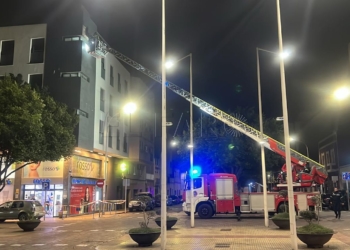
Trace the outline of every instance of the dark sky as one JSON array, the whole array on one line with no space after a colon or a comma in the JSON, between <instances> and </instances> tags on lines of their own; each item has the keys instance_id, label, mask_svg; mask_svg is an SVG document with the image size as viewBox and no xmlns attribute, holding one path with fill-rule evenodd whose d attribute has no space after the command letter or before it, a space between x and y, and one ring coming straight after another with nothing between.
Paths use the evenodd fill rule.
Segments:
<instances>
[{"instance_id":1,"label":"dark sky","mask_svg":"<svg viewBox=\"0 0 350 250\"><path fill-rule=\"evenodd\" d=\"M224 111L233 110L238 106L254 107L258 111L256 64L256 47L278 52L278 42L276 8L276 0L166 0L166 45L168 57L180 58L190 53L193 53L193 94ZM348 45L350 41L350 0L295 0L291 1L281 0L281 10L284 47L292 53L290 58L285 62L287 93L291 134L295 134L309 146L312 157L317 160L318 141L334 131L332 125L338 109L330 97L332 91L338 86L349 82L349 58ZM161 0L81 0L98 27L99 31L112 47L155 72L161 73ZM263 110L266 117L282 116L282 112L279 65L274 55L262 52L260 56ZM188 119L189 104L180 97L168 92L168 109L174 110L174 116L168 118L175 124L169 131L173 131L181 113L185 113L184 120ZM189 60L185 59L167 75L167 79L188 90L189 86ZM156 83L153 90L160 99L160 84ZM341 119L350 119L345 114ZM349 105L342 109L347 112Z\"/></svg>"},{"instance_id":2,"label":"dark sky","mask_svg":"<svg viewBox=\"0 0 350 250\"><path fill-rule=\"evenodd\" d=\"M270 0L241 1L227 0L166 0L166 47L168 57L180 58L190 53L193 53L193 94L225 111L233 110L238 106L254 106L258 111L257 100L256 47L278 52L278 42L276 8L276 1ZM350 0L303 0L285 1L281 0L281 7L283 39L285 49L291 51L291 56L285 63L289 116L291 134L295 134L309 146L312 155L317 159L318 141L332 132L332 122L337 107L330 97L332 90L338 86L349 82L349 60L348 45L350 41ZM116 49L152 70L161 74L161 0L84 0L83 2L98 26L99 31ZM275 57L271 54L262 52L260 56L263 109L264 114L268 117L282 116L282 112L279 65ZM189 59L183 61L167 75L167 79L188 90L189 82ZM168 94L168 107L179 113L188 111L188 103L176 95ZM172 123L179 122L176 115Z\"/></svg>"}]
</instances>

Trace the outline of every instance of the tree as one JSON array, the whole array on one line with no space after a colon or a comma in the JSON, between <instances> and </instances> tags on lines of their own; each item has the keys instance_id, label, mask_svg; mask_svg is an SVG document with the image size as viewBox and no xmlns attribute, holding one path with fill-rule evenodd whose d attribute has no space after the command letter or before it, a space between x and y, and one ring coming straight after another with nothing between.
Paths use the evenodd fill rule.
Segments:
<instances>
[{"instance_id":1,"label":"tree","mask_svg":"<svg viewBox=\"0 0 350 250\"><path fill-rule=\"evenodd\" d=\"M0 161L1 165L0 172L0 192L4 189L7 178L13 173L25 167L26 165L42 161L59 161L62 157L66 158L71 155L75 145L74 128L78 122L78 118L75 112L69 111L66 105L57 102L43 90L39 91L35 90L27 83L17 82L15 77L6 77L0 81ZM10 170L11 165L15 163L21 163L14 170Z\"/></svg>"},{"instance_id":2,"label":"tree","mask_svg":"<svg viewBox=\"0 0 350 250\"><path fill-rule=\"evenodd\" d=\"M257 142L224 124L220 121L210 116L205 116L200 120L196 121L194 125L194 164L202 166L202 173L225 172L233 173L237 175L240 186L244 185L248 181L261 180L261 156L259 144ZM181 171L187 171L190 165L189 160L189 151L187 147L189 143L189 131L183 131L182 135L175 138L180 142L177 152L177 156L173 164L179 167ZM234 113L228 112L232 115L255 128L259 128L258 118L253 108L237 108ZM264 132L274 138L279 139L282 134L282 125L273 119L264 119ZM265 149L266 166L267 170L275 171L283 165L283 159L278 155ZM244 117L238 114L244 114Z\"/></svg>"}]
</instances>

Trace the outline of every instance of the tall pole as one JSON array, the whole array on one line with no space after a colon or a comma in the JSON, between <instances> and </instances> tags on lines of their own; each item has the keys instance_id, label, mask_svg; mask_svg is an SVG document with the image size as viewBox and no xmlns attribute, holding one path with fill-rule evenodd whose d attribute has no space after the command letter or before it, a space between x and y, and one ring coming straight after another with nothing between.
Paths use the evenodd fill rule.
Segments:
<instances>
[{"instance_id":1,"label":"tall pole","mask_svg":"<svg viewBox=\"0 0 350 250\"><path fill-rule=\"evenodd\" d=\"M165 250L166 246L166 242L167 230L166 226L167 222L166 209L166 192L167 188L166 177L166 155L167 157L166 150L166 90L165 86L166 82L166 73L165 69L166 57L165 52L166 54L165 45L165 0L162 0L162 139L161 162L161 222L162 220L161 227L161 250Z\"/></svg>"},{"instance_id":2,"label":"tall pole","mask_svg":"<svg viewBox=\"0 0 350 250\"><path fill-rule=\"evenodd\" d=\"M107 194L107 173L108 161L107 156L108 152L108 137L107 133L109 133L108 128L109 118L109 114L110 113L106 112L105 119L104 134L104 138L102 139L106 138L106 140L104 140L105 149L104 162L104 177L105 179L103 196L102 211L103 215L105 210L104 205L104 201L106 200Z\"/></svg>"},{"instance_id":3,"label":"tall pole","mask_svg":"<svg viewBox=\"0 0 350 250\"><path fill-rule=\"evenodd\" d=\"M260 134L261 144L261 165L262 169L263 187L263 192L264 208L264 212L265 226L268 227L269 225L268 213L267 206L267 185L266 176L265 155L265 148L263 144L263 122L262 111L261 84L260 71L259 52L259 48L256 48L257 62L257 68L258 88L259 109Z\"/></svg>"},{"instance_id":4,"label":"tall pole","mask_svg":"<svg viewBox=\"0 0 350 250\"><path fill-rule=\"evenodd\" d=\"M287 178L288 200L289 209L290 229L290 233L292 248L294 250L298 250L298 246L296 232L295 208L294 203L294 198L293 185L291 163L290 146L288 118L287 100L286 93L285 75L284 68L284 61L283 57L280 57L280 69L281 83L282 101L284 130L285 144L286 163L287 169ZM283 52L283 47L282 32L280 10L280 4L279 0L276 0L277 10L278 33L279 45L279 51L281 55Z\"/></svg>"},{"instance_id":5,"label":"tall pole","mask_svg":"<svg viewBox=\"0 0 350 250\"><path fill-rule=\"evenodd\" d=\"M194 203L193 188L194 190L193 183L194 185L193 180L193 152L194 148L193 141L193 106L192 83L192 53L190 53L190 161L191 181L191 215L191 227L194 228Z\"/></svg>"}]
</instances>

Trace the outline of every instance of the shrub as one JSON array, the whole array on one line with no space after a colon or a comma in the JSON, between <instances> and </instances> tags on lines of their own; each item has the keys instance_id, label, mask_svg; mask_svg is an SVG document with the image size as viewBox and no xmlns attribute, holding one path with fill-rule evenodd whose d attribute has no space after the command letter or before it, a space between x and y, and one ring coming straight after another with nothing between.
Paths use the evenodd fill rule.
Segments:
<instances>
[{"instance_id":1,"label":"shrub","mask_svg":"<svg viewBox=\"0 0 350 250\"><path fill-rule=\"evenodd\" d=\"M308 225L298 228L297 229L297 233L302 234L325 234L334 233L334 231L332 229L324 227L318 224L313 223L312 221L314 220L318 221L318 217L314 211L311 211L307 210L305 211L301 211L300 213L300 217L304 219L308 222Z\"/></svg>"},{"instance_id":2,"label":"shrub","mask_svg":"<svg viewBox=\"0 0 350 250\"><path fill-rule=\"evenodd\" d=\"M285 212L281 213L279 213L275 215L272 219L279 220L289 220L289 213Z\"/></svg>"}]
</instances>

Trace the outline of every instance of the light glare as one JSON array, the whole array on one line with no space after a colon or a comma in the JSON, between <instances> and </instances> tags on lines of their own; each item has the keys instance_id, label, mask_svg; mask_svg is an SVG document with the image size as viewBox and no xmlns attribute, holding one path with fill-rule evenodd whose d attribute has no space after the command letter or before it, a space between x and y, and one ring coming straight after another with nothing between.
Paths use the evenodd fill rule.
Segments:
<instances>
[{"instance_id":1,"label":"light glare","mask_svg":"<svg viewBox=\"0 0 350 250\"><path fill-rule=\"evenodd\" d=\"M338 100L343 100L347 98L350 94L350 90L346 87L342 87L338 89L334 92L334 97Z\"/></svg>"},{"instance_id":2,"label":"light glare","mask_svg":"<svg viewBox=\"0 0 350 250\"><path fill-rule=\"evenodd\" d=\"M168 69L174 66L174 63L171 61L169 61L165 63L165 67Z\"/></svg>"}]
</instances>

